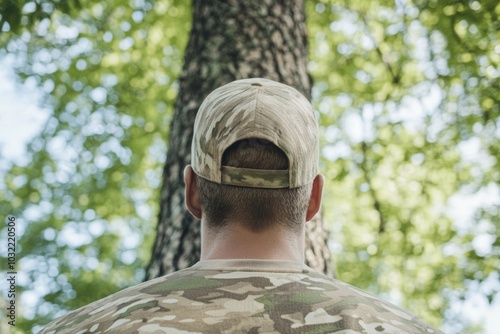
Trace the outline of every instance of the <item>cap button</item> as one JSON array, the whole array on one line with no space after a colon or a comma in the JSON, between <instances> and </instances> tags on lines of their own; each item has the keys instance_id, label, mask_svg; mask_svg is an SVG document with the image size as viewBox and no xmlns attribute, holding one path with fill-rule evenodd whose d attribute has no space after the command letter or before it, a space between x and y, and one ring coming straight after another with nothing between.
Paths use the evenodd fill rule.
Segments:
<instances>
[{"instance_id":1,"label":"cap button","mask_svg":"<svg viewBox=\"0 0 500 334\"><path fill-rule=\"evenodd\" d=\"M258 86L262 87L262 84L261 84L257 82L250 84L253 86Z\"/></svg>"}]
</instances>

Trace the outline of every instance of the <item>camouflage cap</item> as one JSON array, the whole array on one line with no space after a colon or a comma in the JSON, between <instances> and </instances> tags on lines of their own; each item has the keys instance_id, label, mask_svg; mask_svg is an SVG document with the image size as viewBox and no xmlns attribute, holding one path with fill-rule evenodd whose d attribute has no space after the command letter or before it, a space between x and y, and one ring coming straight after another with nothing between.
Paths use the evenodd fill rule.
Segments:
<instances>
[{"instance_id":1,"label":"camouflage cap","mask_svg":"<svg viewBox=\"0 0 500 334\"><path fill-rule=\"evenodd\" d=\"M215 90L204 100L196 116L192 146L191 165L196 174L212 182L245 187L266 188L295 188L310 183L317 174L319 154L318 125L312 106L307 99L294 88L268 79L253 78L234 81ZM235 142L253 138L267 140L282 150L287 155L289 166L288 170L267 170L222 166L222 157L225 150Z\"/></svg>"}]
</instances>

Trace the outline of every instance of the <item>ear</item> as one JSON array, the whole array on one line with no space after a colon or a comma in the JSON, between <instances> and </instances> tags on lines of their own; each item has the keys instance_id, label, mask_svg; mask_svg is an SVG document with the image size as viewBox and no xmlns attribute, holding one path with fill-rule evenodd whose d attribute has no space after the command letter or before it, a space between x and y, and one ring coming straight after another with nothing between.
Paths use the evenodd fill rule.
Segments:
<instances>
[{"instance_id":1,"label":"ear","mask_svg":"<svg viewBox=\"0 0 500 334\"><path fill-rule=\"evenodd\" d=\"M312 190L306 215L306 221L310 221L320 209L321 205L323 191L324 179L322 175L318 174L315 178L313 182Z\"/></svg>"},{"instance_id":2,"label":"ear","mask_svg":"<svg viewBox=\"0 0 500 334\"><path fill-rule=\"evenodd\" d=\"M197 188L196 181L197 176L190 165L187 165L184 170L185 192L185 204L189 212L196 218L201 219L202 215L201 203L200 198L199 192Z\"/></svg>"}]
</instances>

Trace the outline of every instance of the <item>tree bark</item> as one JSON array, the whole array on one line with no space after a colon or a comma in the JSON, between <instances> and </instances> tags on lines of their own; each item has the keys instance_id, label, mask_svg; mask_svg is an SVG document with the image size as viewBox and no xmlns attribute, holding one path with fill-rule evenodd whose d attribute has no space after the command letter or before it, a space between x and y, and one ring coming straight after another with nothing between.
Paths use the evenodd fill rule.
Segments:
<instances>
[{"instance_id":1,"label":"tree bark","mask_svg":"<svg viewBox=\"0 0 500 334\"><path fill-rule=\"evenodd\" d=\"M304 5L302 0L270 0L264 1L242 0L221 0L211 1L193 0L193 24L185 54L185 61L179 83L179 91L170 130L166 163L164 167L156 238L147 272L147 280L191 266L199 260L200 252L200 223L187 212L184 205L184 191L183 172L184 166L190 163L190 154L193 126L196 113L203 99L216 88L237 79L252 77L264 77L293 86L310 99L310 79L307 72L307 41ZM317 217L307 225L307 240L306 262L315 269L326 274L332 274L327 242L328 238L321 217Z\"/></svg>"}]
</instances>

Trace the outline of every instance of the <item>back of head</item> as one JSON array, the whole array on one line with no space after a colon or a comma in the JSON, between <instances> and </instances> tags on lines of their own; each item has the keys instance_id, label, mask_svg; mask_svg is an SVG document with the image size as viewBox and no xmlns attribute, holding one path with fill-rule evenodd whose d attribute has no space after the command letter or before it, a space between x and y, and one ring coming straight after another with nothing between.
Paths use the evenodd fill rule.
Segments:
<instances>
[{"instance_id":1,"label":"back of head","mask_svg":"<svg viewBox=\"0 0 500 334\"><path fill-rule=\"evenodd\" d=\"M237 222L253 232L258 232L278 226L284 227L292 231L299 232L302 228L311 191L311 184L294 188L259 188L243 187L214 183L198 176L197 185L200 193L206 221L210 227L216 230L226 226L230 222ZM222 160L224 166L269 170L288 170L288 158L281 150L268 141L260 139L246 139L237 142L230 146L224 153Z\"/></svg>"},{"instance_id":2,"label":"back of head","mask_svg":"<svg viewBox=\"0 0 500 334\"><path fill-rule=\"evenodd\" d=\"M198 175L197 182L205 218L210 227L223 227L231 220L241 224L253 231L261 231L276 225L285 226L294 230L300 230L304 222L313 179L317 174L319 154L318 125L312 106L307 99L292 87L268 79L255 78L235 81L217 89L210 94L201 105L195 120L191 159L193 171Z\"/></svg>"}]
</instances>

